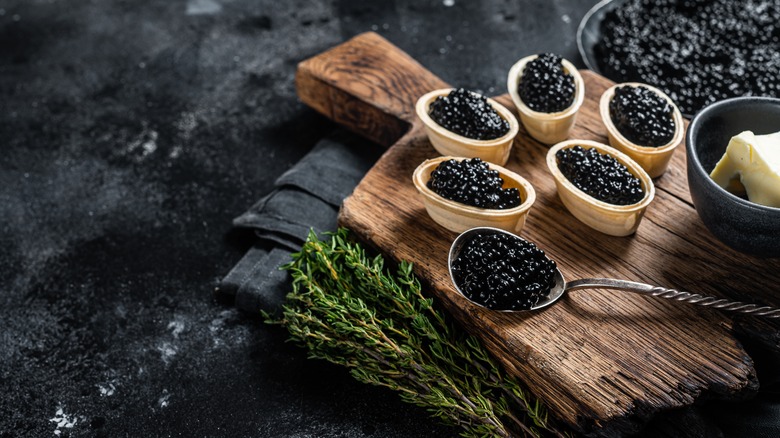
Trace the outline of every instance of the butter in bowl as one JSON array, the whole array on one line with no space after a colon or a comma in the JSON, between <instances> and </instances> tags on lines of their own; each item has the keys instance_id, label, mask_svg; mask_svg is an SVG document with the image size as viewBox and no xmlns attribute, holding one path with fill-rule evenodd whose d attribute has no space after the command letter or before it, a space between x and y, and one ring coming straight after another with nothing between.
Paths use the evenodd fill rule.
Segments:
<instances>
[{"instance_id":1,"label":"butter in bowl","mask_svg":"<svg viewBox=\"0 0 780 438\"><path fill-rule=\"evenodd\" d=\"M436 223L449 230L459 233L472 228L488 226L519 234L523 228L536 196L533 186L523 177L503 167L475 158L444 156L424 161L416 169L413 175L413 183L421 196L427 213Z\"/></svg>"},{"instance_id":2,"label":"butter in bowl","mask_svg":"<svg viewBox=\"0 0 780 438\"><path fill-rule=\"evenodd\" d=\"M708 230L723 243L740 252L759 257L780 257L780 207L777 203L780 195L780 99L763 97L738 97L717 102L704 108L695 115L687 130L686 141L688 186L697 213Z\"/></svg>"},{"instance_id":3,"label":"butter in bowl","mask_svg":"<svg viewBox=\"0 0 780 438\"><path fill-rule=\"evenodd\" d=\"M471 158L477 157L485 161L503 166L508 160L514 139L519 130L519 125L513 114L505 107L495 101L463 88L457 89L442 89L428 92L417 100L416 111L424 126L428 137L435 150L444 156L457 156Z\"/></svg>"},{"instance_id":4,"label":"butter in bowl","mask_svg":"<svg viewBox=\"0 0 780 438\"><path fill-rule=\"evenodd\" d=\"M615 85L605 91L600 100L600 114L607 131L610 145L626 154L639 164L653 178L661 176L666 170L675 150L682 142L685 130L682 115L673 101L659 89L642 83L629 82Z\"/></svg>"},{"instance_id":5,"label":"butter in bowl","mask_svg":"<svg viewBox=\"0 0 780 438\"><path fill-rule=\"evenodd\" d=\"M635 233L643 217L647 207L654 199L655 189L652 180L642 167L626 155L611 147L594 141L582 140L571 140L555 144L547 153L547 165L555 180L559 196L564 205L576 218L590 227L605 234L616 236L626 236Z\"/></svg>"},{"instance_id":6,"label":"butter in bowl","mask_svg":"<svg viewBox=\"0 0 780 438\"><path fill-rule=\"evenodd\" d=\"M738 196L744 197L752 202L770 207L780 208L780 132L763 135L756 135L751 131L745 131L732 137L722 158L718 162L710 175L715 182L728 191Z\"/></svg>"},{"instance_id":7,"label":"butter in bowl","mask_svg":"<svg viewBox=\"0 0 780 438\"><path fill-rule=\"evenodd\" d=\"M530 136L541 143L551 145L567 139L570 131L576 120L576 116L585 96L584 82L576 67L568 61L554 54L546 53L539 55L532 55L521 59L512 66L508 74L507 83L508 90L519 113L521 122Z\"/></svg>"}]
</instances>

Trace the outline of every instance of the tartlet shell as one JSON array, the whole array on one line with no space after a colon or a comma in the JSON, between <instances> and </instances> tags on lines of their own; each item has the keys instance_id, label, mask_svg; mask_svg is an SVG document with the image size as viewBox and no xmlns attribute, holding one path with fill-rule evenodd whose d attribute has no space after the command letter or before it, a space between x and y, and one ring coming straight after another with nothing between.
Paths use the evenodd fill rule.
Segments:
<instances>
[{"instance_id":1,"label":"tartlet shell","mask_svg":"<svg viewBox=\"0 0 780 438\"><path fill-rule=\"evenodd\" d=\"M660 90L647 84L634 82L627 82L614 85L609 88L602 94L599 105L600 114L607 131L610 145L626 154L639 163L652 179L660 176L665 172L675 150L682 142L685 131L681 112L674 102L664 93ZM649 89L665 99L673 108L673 117L675 125L675 134L670 142L659 147L653 147L638 145L625 138L619 131L612 120L609 111L609 104L613 97L616 89L623 86L641 86Z\"/></svg>"},{"instance_id":2,"label":"tartlet shell","mask_svg":"<svg viewBox=\"0 0 780 438\"><path fill-rule=\"evenodd\" d=\"M413 176L413 182L421 196L427 212L434 221L448 230L459 233L475 227L492 227L519 234L523 228L530 210L536 199L536 194L532 185L523 177L505 168L492 163L487 163L490 169L497 170L504 181L504 188L514 187L518 189L522 202L519 206L508 209L485 209L467 205L444 198L427 187L431 172L442 162L452 159L460 161L467 157L442 156L424 161L415 170Z\"/></svg>"},{"instance_id":3,"label":"tartlet shell","mask_svg":"<svg viewBox=\"0 0 780 438\"><path fill-rule=\"evenodd\" d=\"M616 149L598 142L586 140L569 140L557 144L548 151L546 159L547 165L555 180L559 197L568 210L579 220L594 229L603 233L614 236L626 236L635 233L643 217L647 207L654 199L655 191L653 181L638 163ZM576 146L577 144L586 148L596 148L599 152L608 154L614 157L617 161L626 166L633 175L640 179L646 195L637 203L624 206L616 205L598 200L580 190L567 178L559 170L555 154L562 149Z\"/></svg>"},{"instance_id":4,"label":"tartlet shell","mask_svg":"<svg viewBox=\"0 0 780 438\"><path fill-rule=\"evenodd\" d=\"M525 104L519 96L518 85L524 68L527 63L537 58L540 55L531 55L521 59L512 66L508 74L507 85L508 91L518 111L522 123L529 135L541 143L551 145L566 140L572 127L576 120L576 114L584 101L585 93L585 87L583 78L575 66L566 59L562 59L562 64L565 71L573 76L575 85L575 94L573 104L564 110L554 113L546 113L534 111Z\"/></svg>"},{"instance_id":5,"label":"tartlet shell","mask_svg":"<svg viewBox=\"0 0 780 438\"><path fill-rule=\"evenodd\" d=\"M484 161L500 165L504 165L508 160L512 145L515 137L519 131L519 123L510 110L492 99L487 98L488 103L495 109L504 120L508 121L510 128L506 134L498 138L490 140L475 140L450 131L437 123L429 116L429 108L431 104L437 97L449 94L454 89L449 88L431 91L420 97L416 104L416 113L423 123L425 130L430 142L439 154L446 156L454 156L472 158L478 157Z\"/></svg>"}]
</instances>

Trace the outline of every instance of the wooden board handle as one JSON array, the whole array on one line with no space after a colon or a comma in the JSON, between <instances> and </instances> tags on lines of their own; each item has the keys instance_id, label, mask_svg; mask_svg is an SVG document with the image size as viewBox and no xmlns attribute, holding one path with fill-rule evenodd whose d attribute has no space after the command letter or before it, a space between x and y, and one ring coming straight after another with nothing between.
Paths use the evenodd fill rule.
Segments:
<instances>
[{"instance_id":1,"label":"wooden board handle","mask_svg":"<svg viewBox=\"0 0 780 438\"><path fill-rule=\"evenodd\" d=\"M414 107L419 96L435 89L449 87L446 83L437 77L400 49L376 33L368 32L360 35L321 54L299 63L296 74L296 86L299 97L305 103L334 121L388 148L399 139L416 119Z\"/></svg>"}]
</instances>

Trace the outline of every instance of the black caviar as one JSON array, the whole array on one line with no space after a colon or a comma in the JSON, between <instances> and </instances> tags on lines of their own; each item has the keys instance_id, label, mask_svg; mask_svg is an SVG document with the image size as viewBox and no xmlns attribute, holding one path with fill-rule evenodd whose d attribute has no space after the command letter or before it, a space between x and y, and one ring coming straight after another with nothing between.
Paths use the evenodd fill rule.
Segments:
<instances>
[{"instance_id":1,"label":"black caviar","mask_svg":"<svg viewBox=\"0 0 780 438\"><path fill-rule=\"evenodd\" d=\"M603 74L618 82L644 82L660 88L676 103L683 113L694 114L707 105L730 97L750 95L780 97L780 5L777 0L629 0L605 15L600 30L602 36L594 48L597 65Z\"/></svg>"},{"instance_id":2,"label":"black caviar","mask_svg":"<svg viewBox=\"0 0 780 438\"><path fill-rule=\"evenodd\" d=\"M531 242L510 234L485 232L476 234L462 246L451 267L454 281L467 298L493 310L527 310L536 305L540 299L547 297L555 281L556 263L547 257L544 252Z\"/></svg>"},{"instance_id":3,"label":"black caviar","mask_svg":"<svg viewBox=\"0 0 780 438\"><path fill-rule=\"evenodd\" d=\"M485 97L462 88L451 91L447 96L439 96L430 106L429 115L436 123L449 130L465 137L477 140L490 140L498 138L509 132L510 127L509 122L502 118Z\"/></svg>"},{"instance_id":4,"label":"black caviar","mask_svg":"<svg viewBox=\"0 0 780 438\"><path fill-rule=\"evenodd\" d=\"M558 167L562 174L578 188L587 194L601 201L616 205L630 205L639 202L644 196L644 191L638 178L629 172L627 168L613 157L607 154L603 154L594 148L585 149L579 145L574 147L561 149L556 154Z\"/></svg>"},{"instance_id":5,"label":"black caviar","mask_svg":"<svg viewBox=\"0 0 780 438\"><path fill-rule=\"evenodd\" d=\"M614 95L609 104L609 113L612 120L619 132L630 141L641 146L659 147L668 144L673 138L675 131L675 125L672 105L665 99L646 87L625 85L627 86L616 87Z\"/></svg>"},{"instance_id":6,"label":"black caviar","mask_svg":"<svg viewBox=\"0 0 780 438\"><path fill-rule=\"evenodd\" d=\"M488 164L479 158L473 158L460 161L452 159L440 163L432 172L427 187L443 197L464 204L486 209L506 209L516 207L522 204L518 188L502 188L504 181L500 176L498 171L489 169Z\"/></svg>"},{"instance_id":7,"label":"black caviar","mask_svg":"<svg viewBox=\"0 0 780 438\"><path fill-rule=\"evenodd\" d=\"M527 63L523 69L518 87L518 93L523 102L531 109L538 112L551 113L563 111L573 103L575 94L575 85L573 76L565 72L562 65L562 58L552 53L546 53L540 55L535 59Z\"/></svg>"}]
</instances>

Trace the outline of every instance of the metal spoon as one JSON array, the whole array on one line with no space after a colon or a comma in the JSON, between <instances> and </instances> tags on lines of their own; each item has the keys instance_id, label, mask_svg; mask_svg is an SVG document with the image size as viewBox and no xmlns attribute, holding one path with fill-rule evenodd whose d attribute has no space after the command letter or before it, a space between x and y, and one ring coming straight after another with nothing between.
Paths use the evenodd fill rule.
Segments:
<instances>
[{"instance_id":1,"label":"metal spoon","mask_svg":"<svg viewBox=\"0 0 780 438\"><path fill-rule=\"evenodd\" d=\"M567 282L558 268L555 274L554 284L547 297L539 301L530 311L541 309L550 305L557 301L568 291L591 288L612 289L636 293L659 298L671 299L682 302L722 310L769 318L780 318L780 309L735 301L659 287L637 282L605 278L593 278L581 279ZM467 299L477 305L486 307L468 298L459 287L453 275L452 266L463 246L476 234L505 234L517 239L525 240L505 230L488 227L478 227L465 231L454 240L449 251L448 264L450 278L456 290ZM506 312L523 311L525 310L498 310Z\"/></svg>"}]
</instances>

